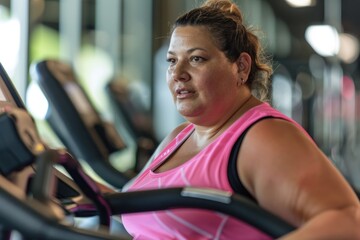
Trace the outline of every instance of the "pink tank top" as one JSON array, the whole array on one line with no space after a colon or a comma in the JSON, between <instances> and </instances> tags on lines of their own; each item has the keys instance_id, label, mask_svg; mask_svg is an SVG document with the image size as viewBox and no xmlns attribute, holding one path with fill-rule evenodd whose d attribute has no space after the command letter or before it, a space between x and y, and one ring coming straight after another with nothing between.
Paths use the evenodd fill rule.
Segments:
<instances>
[{"instance_id":1,"label":"pink tank top","mask_svg":"<svg viewBox=\"0 0 360 240\"><path fill-rule=\"evenodd\" d=\"M147 169L142 172L132 184L127 191L133 191L149 189L158 189L172 187L182 187L187 186L213 188L233 193L234 192L230 185L227 174L228 163L231 150L235 142L244 131L255 122L260 119L271 116L288 120L298 125L296 122L271 107L266 102L251 109L244 114L231 126L215 140L195 156L183 164L173 169L160 173L153 172L157 167L187 139L194 129L194 125L191 124L182 130L154 160ZM123 223L126 229L135 239L143 240L192 239L218 239L220 240L242 238L241 239L272 239L268 236L246 223L224 214L208 210L192 209L175 209L169 210L130 214L124 214L122 217Z\"/></svg>"}]
</instances>

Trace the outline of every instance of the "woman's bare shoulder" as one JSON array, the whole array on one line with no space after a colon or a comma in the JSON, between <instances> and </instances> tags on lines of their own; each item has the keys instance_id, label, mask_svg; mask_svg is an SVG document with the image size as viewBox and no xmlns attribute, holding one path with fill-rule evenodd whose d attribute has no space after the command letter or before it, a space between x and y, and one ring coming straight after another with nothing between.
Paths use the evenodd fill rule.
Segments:
<instances>
[{"instance_id":1,"label":"woman's bare shoulder","mask_svg":"<svg viewBox=\"0 0 360 240\"><path fill-rule=\"evenodd\" d=\"M331 161L305 132L293 123L279 119L266 119L253 126L245 138L239 155L238 168L239 176L246 187L254 196L262 207L271 211L297 226L299 226L318 214L327 210L336 209L340 209L346 206L350 206L357 205L358 201L354 193L346 181L332 163Z\"/></svg>"}]
</instances>

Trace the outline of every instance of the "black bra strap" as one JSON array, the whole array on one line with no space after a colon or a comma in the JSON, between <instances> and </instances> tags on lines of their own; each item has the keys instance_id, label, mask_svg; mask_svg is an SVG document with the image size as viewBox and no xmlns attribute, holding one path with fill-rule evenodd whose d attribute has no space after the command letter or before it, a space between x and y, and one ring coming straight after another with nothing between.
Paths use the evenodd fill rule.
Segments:
<instances>
[{"instance_id":1,"label":"black bra strap","mask_svg":"<svg viewBox=\"0 0 360 240\"><path fill-rule=\"evenodd\" d=\"M240 136L235 143L231 151L229 159L228 168L228 179L231 186L235 193L236 193L249 198L254 201L257 202L256 200L245 187L242 183L239 177L239 175L237 169L237 164L238 154L240 150L241 144L246 134L251 127L255 124L261 120L268 118L274 118L270 116L268 116L263 118L259 119L250 125Z\"/></svg>"}]
</instances>

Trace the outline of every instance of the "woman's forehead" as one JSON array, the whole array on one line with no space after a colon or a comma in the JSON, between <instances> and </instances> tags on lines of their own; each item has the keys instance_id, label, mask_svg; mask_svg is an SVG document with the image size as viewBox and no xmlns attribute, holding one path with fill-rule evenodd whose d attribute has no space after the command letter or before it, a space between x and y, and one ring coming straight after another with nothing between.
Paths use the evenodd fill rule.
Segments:
<instances>
[{"instance_id":1,"label":"woman's forehead","mask_svg":"<svg viewBox=\"0 0 360 240\"><path fill-rule=\"evenodd\" d=\"M181 26L176 28L175 28L171 36L170 44L169 49L176 48L183 46L188 46L202 48L209 48L216 47L215 43L211 34L207 28L203 26Z\"/></svg>"}]
</instances>

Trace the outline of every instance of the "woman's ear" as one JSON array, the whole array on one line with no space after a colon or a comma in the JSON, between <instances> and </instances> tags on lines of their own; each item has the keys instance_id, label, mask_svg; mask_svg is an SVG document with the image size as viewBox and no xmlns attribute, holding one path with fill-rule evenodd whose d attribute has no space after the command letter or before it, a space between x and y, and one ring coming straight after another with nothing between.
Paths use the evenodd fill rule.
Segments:
<instances>
[{"instance_id":1,"label":"woman's ear","mask_svg":"<svg viewBox=\"0 0 360 240\"><path fill-rule=\"evenodd\" d=\"M251 69L251 61L252 61L251 57L248 53L244 52L242 52L237 60L237 65L238 69L239 79L241 82L241 84L244 84L248 79Z\"/></svg>"}]
</instances>

